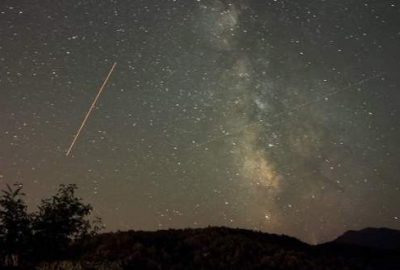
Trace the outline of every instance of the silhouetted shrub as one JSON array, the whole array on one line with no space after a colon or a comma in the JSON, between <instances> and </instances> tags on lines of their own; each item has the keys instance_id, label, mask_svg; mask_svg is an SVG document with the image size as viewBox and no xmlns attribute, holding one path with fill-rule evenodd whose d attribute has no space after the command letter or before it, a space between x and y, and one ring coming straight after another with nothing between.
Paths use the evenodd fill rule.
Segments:
<instances>
[{"instance_id":1,"label":"silhouetted shrub","mask_svg":"<svg viewBox=\"0 0 400 270\"><path fill-rule=\"evenodd\" d=\"M60 185L57 194L47 199L42 200L38 208L38 212L34 216L33 223L34 239L37 249L40 253L40 258L55 259L59 258L60 254L65 254L71 243L79 241L95 232L96 228L88 218L90 216L92 209L91 205L83 203L81 199L75 196L76 185Z\"/></svg>"},{"instance_id":2,"label":"silhouetted shrub","mask_svg":"<svg viewBox=\"0 0 400 270\"><path fill-rule=\"evenodd\" d=\"M14 190L11 186L7 185L5 190L1 190L0 203L0 247L3 261L5 265L18 265L19 260L31 250L30 246L32 237L31 222L31 217L27 212L27 207L23 199L25 195L22 191L22 185L18 184L14 184Z\"/></svg>"},{"instance_id":3,"label":"silhouetted shrub","mask_svg":"<svg viewBox=\"0 0 400 270\"><path fill-rule=\"evenodd\" d=\"M94 222L88 220L92 210L91 205L83 203L81 199L75 196L75 192L77 188L75 185L60 185L57 193L50 198L42 200L38 208L38 211L32 214L27 214L27 207L25 202L21 184L15 184L14 188L8 185L1 191L0 200L0 253L3 266L16 266L20 264L20 259L32 261L49 260L67 258L72 249L70 248L72 244L82 241L86 237L94 235L99 229L100 220L98 219Z\"/></svg>"}]
</instances>

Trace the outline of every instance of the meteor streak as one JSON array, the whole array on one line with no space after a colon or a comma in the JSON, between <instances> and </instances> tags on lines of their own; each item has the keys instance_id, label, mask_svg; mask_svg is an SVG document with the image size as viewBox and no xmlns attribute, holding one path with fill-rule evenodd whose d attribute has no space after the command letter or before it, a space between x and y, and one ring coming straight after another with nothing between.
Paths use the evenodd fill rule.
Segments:
<instances>
[{"instance_id":1,"label":"meteor streak","mask_svg":"<svg viewBox=\"0 0 400 270\"><path fill-rule=\"evenodd\" d=\"M78 138L88 119L90 115L96 104L96 103L100 96L112 73L117 64L116 61L111 68L108 74L100 88L88 111L85 116L69 148L66 153L66 156L69 156Z\"/></svg>"}]
</instances>

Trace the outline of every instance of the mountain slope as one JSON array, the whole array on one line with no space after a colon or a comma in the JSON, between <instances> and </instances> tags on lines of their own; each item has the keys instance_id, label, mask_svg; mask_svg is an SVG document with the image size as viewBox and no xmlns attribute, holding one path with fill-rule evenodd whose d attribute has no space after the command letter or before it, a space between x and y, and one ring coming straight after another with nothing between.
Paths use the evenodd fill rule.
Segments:
<instances>
[{"instance_id":1,"label":"mountain slope","mask_svg":"<svg viewBox=\"0 0 400 270\"><path fill-rule=\"evenodd\" d=\"M211 227L203 229L167 230L152 232L133 231L102 234L74 247L72 254L68 259L69 264L68 268L55 268L48 265L44 268L37 269L108 269L112 270L129 269L211 269L215 270L222 269L311 269L375 269L396 270L400 269L400 252L360 247L355 247L339 241L317 246L311 246L291 237L251 231L247 230L215 227Z\"/></svg>"},{"instance_id":2,"label":"mountain slope","mask_svg":"<svg viewBox=\"0 0 400 270\"><path fill-rule=\"evenodd\" d=\"M340 236L332 242L337 243L358 246L365 247L381 249L390 250L396 250L400 251L400 231L386 228L368 228L358 231L349 231Z\"/></svg>"}]
</instances>

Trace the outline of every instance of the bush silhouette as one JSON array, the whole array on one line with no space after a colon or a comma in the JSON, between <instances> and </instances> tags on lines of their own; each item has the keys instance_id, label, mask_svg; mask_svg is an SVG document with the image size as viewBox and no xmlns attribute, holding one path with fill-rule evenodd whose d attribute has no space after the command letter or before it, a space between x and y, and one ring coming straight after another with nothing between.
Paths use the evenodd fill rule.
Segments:
<instances>
[{"instance_id":1,"label":"bush silhouette","mask_svg":"<svg viewBox=\"0 0 400 270\"><path fill-rule=\"evenodd\" d=\"M13 266L17 265L20 258L27 259L33 261L62 259L68 255L67 251L72 244L79 241L88 236L95 234L99 229L100 220L98 218L94 223L89 218L93 207L89 204L85 204L75 194L77 186L72 184L68 185L61 185L55 195L49 198L42 200L38 207L38 211L31 214L27 214L27 207L23 198L25 194L22 191L22 185L16 184L13 188L8 185L2 192L0 196L0 235L1 253L4 264Z\"/></svg>"},{"instance_id":2,"label":"bush silhouette","mask_svg":"<svg viewBox=\"0 0 400 270\"><path fill-rule=\"evenodd\" d=\"M7 185L5 190L1 190L0 203L0 242L2 255L6 265L17 265L20 257L30 251L29 247L31 242L32 233L31 226L31 217L27 212L27 207L23 199L25 195L22 191L22 185L16 183L14 190L11 186Z\"/></svg>"},{"instance_id":3,"label":"bush silhouette","mask_svg":"<svg viewBox=\"0 0 400 270\"><path fill-rule=\"evenodd\" d=\"M80 240L87 236L94 233L97 227L88 219L92 210L92 206L88 204L84 204L81 199L75 196L76 185L60 185L57 194L50 198L42 200L38 208L38 212L34 215L33 222L34 242L41 254L37 254L42 258L53 259L57 259L59 254L65 254L70 244Z\"/></svg>"}]
</instances>

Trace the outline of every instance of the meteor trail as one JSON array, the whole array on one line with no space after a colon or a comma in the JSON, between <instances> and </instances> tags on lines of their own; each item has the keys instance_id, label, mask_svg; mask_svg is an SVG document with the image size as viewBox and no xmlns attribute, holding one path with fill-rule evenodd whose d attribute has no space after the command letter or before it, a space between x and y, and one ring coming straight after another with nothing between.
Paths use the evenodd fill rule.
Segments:
<instances>
[{"instance_id":1,"label":"meteor trail","mask_svg":"<svg viewBox=\"0 0 400 270\"><path fill-rule=\"evenodd\" d=\"M111 68L108 74L100 88L88 111L85 116L68 150L66 153L66 156L69 156L70 152L71 154L72 149L76 142L79 136L89 117L91 113L94 108L96 103L100 96L112 73L117 64L116 61Z\"/></svg>"}]
</instances>

